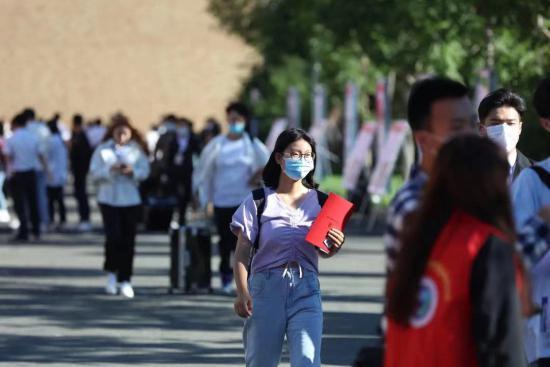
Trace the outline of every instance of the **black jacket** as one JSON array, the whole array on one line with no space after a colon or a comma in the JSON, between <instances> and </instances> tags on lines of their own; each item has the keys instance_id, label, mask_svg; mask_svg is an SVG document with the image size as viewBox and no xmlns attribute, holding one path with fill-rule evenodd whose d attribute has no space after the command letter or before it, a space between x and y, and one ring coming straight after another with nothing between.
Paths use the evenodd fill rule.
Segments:
<instances>
[{"instance_id":1,"label":"black jacket","mask_svg":"<svg viewBox=\"0 0 550 367\"><path fill-rule=\"evenodd\" d=\"M515 179L520 173L524 168L528 168L529 167L533 164L532 160L528 158L518 150L517 153L516 161L514 165L513 175L513 179Z\"/></svg>"},{"instance_id":2,"label":"black jacket","mask_svg":"<svg viewBox=\"0 0 550 367\"><path fill-rule=\"evenodd\" d=\"M70 148L70 152L69 154L71 171L75 176L79 176L86 175L89 170L90 161L92 156L93 150L86 135L84 131L78 132L73 132L71 139Z\"/></svg>"},{"instance_id":3,"label":"black jacket","mask_svg":"<svg viewBox=\"0 0 550 367\"><path fill-rule=\"evenodd\" d=\"M523 352L521 308L515 281L514 246L494 236L490 236L474 261L471 274L470 285L470 290L472 306L472 329L477 351L480 367L517 367L526 366L526 360Z\"/></svg>"},{"instance_id":4,"label":"black jacket","mask_svg":"<svg viewBox=\"0 0 550 367\"><path fill-rule=\"evenodd\" d=\"M169 132L162 135L159 139L155 148L154 157L151 167L151 172L150 176L142 186L146 194L151 194L158 197L179 196L183 196L190 197L192 185L193 161L193 155L200 153L200 147L199 142L195 134L190 134L188 145L181 157L176 157L180 154L179 149L178 135L174 132Z\"/></svg>"}]
</instances>

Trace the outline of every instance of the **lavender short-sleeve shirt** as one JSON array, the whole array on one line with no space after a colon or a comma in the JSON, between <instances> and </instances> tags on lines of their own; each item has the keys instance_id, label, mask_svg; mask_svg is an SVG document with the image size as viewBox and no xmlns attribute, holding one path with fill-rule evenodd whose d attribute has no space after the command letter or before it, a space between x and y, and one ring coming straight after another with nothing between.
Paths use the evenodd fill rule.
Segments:
<instances>
[{"instance_id":1,"label":"lavender short-sleeve shirt","mask_svg":"<svg viewBox=\"0 0 550 367\"><path fill-rule=\"evenodd\" d=\"M320 212L320 207L315 190L310 190L297 209L290 208L272 189L265 188L266 198L264 211L261 218L262 223L258 250L253 259L251 273L256 273L283 265L289 262L296 261L306 270L318 272L318 256L316 248L304 241L312 223ZM234 214L230 226L235 236L241 234L253 244L257 234L258 225L257 220L257 209L250 193Z\"/></svg>"}]
</instances>

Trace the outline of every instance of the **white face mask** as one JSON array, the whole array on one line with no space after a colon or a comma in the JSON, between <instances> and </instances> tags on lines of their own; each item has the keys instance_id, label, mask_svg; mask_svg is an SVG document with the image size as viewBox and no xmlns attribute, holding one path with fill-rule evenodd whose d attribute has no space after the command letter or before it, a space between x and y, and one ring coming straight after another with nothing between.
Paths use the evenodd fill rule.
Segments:
<instances>
[{"instance_id":1,"label":"white face mask","mask_svg":"<svg viewBox=\"0 0 550 367\"><path fill-rule=\"evenodd\" d=\"M486 128L487 135L490 139L494 141L500 145L505 149L507 153L514 151L519 140L520 130L517 124L509 125L504 123L502 124L490 126Z\"/></svg>"},{"instance_id":2,"label":"white face mask","mask_svg":"<svg viewBox=\"0 0 550 367\"><path fill-rule=\"evenodd\" d=\"M177 131L178 136L181 138L187 138L189 135L189 128L187 127L178 127L176 131Z\"/></svg>"}]
</instances>

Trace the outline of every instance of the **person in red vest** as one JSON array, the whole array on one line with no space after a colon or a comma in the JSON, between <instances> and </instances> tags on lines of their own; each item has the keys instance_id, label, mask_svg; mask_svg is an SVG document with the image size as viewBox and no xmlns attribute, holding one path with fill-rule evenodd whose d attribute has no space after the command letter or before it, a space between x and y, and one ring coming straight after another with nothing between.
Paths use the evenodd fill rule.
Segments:
<instances>
[{"instance_id":1,"label":"person in red vest","mask_svg":"<svg viewBox=\"0 0 550 367\"><path fill-rule=\"evenodd\" d=\"M442 147L436 160L433 173L430 177L420 208L408 217L402 236L403 251L399 254L396 269L388 281L386 311L388 322L384 363L386 367L482 367L489 366L508 367L527 366L522 346L522 306L516 284L523 285L522 272L514 250L515 235L507 182L509 167L504 151L488 139L469 134L454 137Z\"/></svg>"}]
</instances>

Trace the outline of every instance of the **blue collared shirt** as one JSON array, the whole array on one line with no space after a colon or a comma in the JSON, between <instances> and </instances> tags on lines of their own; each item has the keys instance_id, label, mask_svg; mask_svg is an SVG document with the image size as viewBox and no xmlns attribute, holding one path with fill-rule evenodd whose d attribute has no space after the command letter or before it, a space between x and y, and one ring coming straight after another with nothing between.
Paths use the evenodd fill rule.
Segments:
<instances>
[{"instance_id":1,"label":"blue collared shirt","mask_svg":"<svg viewBox=\"0 0 550 367\"><path fill-rule=\"evenodd\" d=\"M530 169L524 169L516 179L512 187L512 193L516 226L518 231L519 249L523 255L525 261L531 265L536 264L546 253L550 247L550 235L549 224L542 221L537 215L540 209L546 206L550 205L550 189L543 183L534 170ZM550 173L550 158L536 164Z\"/></svg>"}]
</instances>

